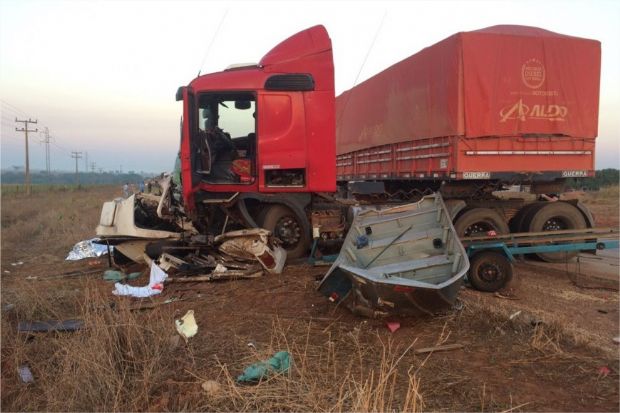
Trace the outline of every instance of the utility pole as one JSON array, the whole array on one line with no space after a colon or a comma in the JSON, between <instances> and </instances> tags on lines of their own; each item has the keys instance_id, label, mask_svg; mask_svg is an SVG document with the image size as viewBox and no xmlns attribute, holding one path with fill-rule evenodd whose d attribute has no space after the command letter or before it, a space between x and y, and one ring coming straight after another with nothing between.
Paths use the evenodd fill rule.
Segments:
<instances>
[{"instance_id":1,"label":"utility pole","mask_svg":"<svg viewBox=\"0 0 620 413\"><path fill-rule=\"evenodd\" d=\"M29 159L28 136L28 132L37 132L39 129L31 130L28 129L28 123L36 124L38 120L31 120L30 118L27 120L18 120L16 117L15 122L18 123L24 123L24 127L20 128L16 127L16 131L25 133L25 183L27 196L31 194L31 187L29 165Z\"/></svg>"},{"instance_id":2,"label":"utility pole","mask_svg":"<svg viewBox=\"0 0 620 413\"><path fill-rule=\"evenodd\" d=\"M88 164L89 166L88 159L88 152L85 152L85 168L84 168L87 173L88 170Z\"/></svg>"},{"instance_id":3,"label":"utility pole","mask_svg":"<svg viewBox=\"0 0 620 413\"><path fill-rule=\"evenodd\" d=\"M49 130L47 126L44 129L45 133L45 137L43 141L45 143L46 147L46 171L49 176L51 173L51 167L50 150L50 146L51 138L49 134Z\"/></svg>"},{"instance_id":4,"label":"utility pole","mask_svg":"<svg viewBox=\"0 0 620 413\"><path fill-rule=\"evenodd\" d=\"M71 151L71 157L75 159L76 165L75 167L76 181L77 186L79 186L79 182L78 165L78 160L82 158L82 152Z\"/></svg>"},{"instance_id":5,"label":"utility pole","mask_svg":"<svg viewBox=\"0 0 620 413\"><path fill-rule=\"evenodd\" d=\"M93 173L95 172L96 164L95 162L91 162L90 165L92 174Z\"/></svg>"}]
</instances>

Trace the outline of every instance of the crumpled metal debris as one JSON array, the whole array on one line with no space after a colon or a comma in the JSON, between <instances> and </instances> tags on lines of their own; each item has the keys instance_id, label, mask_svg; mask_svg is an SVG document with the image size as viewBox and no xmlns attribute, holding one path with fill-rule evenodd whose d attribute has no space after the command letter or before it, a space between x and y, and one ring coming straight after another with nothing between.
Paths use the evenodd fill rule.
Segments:
<instances>
[{"instance_id":1,"label":"crumpled metal debris","mask_svg":"<svg viewBox=\"0 0 620 413\"><path fill-rule=\"evenodd\" d=\"M72 250L71 250L65 260L79 260L87 258L99 257L105 255L108 251L108 246L96 243L101 240L97 238L93 238L93 239L81 241L75 244ZM114 248L110 245L110 252Z\"/></svg>"},{"instance_id":2,"label":"crumpled metal debris","mask_svg":"<svg viewBox=\"0 0 620 413\"><path fill-rule=\"evenodd\" d=\"M252 229L233 231L223 234L215 238L215 243L219 245L219 251L232 257L243 260L257 260L269 273L280 274L284 266L286 259L286 251L276 243L270 231L260 228Z\"/></svg>"},{"instance_id":3,"label":"crumpled metal debris","mask_svg":"<svg viewBox=\"0 0 620 413\"><path fill-rule=\"evenodd\" d=\"M188 342L188 339L196 335L198 328L194 315L194 310L190 310L180 319L175 321L176 328L178 333L183 337L186 342Z\"/></svg>"}]
</instances>

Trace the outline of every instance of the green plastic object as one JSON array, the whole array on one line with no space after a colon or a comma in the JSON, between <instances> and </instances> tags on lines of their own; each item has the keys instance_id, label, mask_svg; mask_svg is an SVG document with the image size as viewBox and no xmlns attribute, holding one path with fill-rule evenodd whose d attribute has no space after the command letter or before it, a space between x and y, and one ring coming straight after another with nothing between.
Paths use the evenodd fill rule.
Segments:
<instances>
[{"instance_id":1,"label":"green plastic object","mask_svg":"<svg viewBox=\"0 0 620 413\"><path fill-rule=\"evenodd\" d=\"M275 354L268 360L259 362L246 367L241 375L237 377L237 382L255 382L274 373L282 373L289 370L291 362L290 354L286 351L280 351Z\"/></svg>"},{"instance_id":2,"label":"green plastic object","mask_svg":"<svg viewBox=\"0 0 620 413\"><path fill-rule=\"evenodd\" d=\"M107 281L112 281L117 282L123 280L131 280L137 278L141 275L141 272L137 272L131 273L128 275L125 274L120 271L116 270L107 270L105 271L104 272L103 279Z\"/></svg>"}]
</instances>

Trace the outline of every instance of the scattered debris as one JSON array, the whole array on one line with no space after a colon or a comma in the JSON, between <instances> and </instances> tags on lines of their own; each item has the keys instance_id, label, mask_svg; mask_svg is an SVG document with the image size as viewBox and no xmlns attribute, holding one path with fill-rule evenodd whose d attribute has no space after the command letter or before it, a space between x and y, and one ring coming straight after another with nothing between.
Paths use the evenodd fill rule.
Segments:
<instances>
[{"instance_id":1,"label":"scattered debris","mask_svg":"<svg viewBox=\"0 0 620 413\"><path fill-rule=\"evenodd\" d=\"M385 323L388 329L389 329L391 333L394 333L396 331L401 327L400 322L396 321L389 321Z\"/></svg>"},{"instance_id":2,"label":"scattered debris","mask_svg":"<svg viewBox=\"0 0 620 413\"><path fill-rule=\"evenodd\" d=\"M509 316L509 320L513 320L514 319L522 313L522 310L518 310L520 311L517 311Z\"/></svg>"},{"instance_id":3,"label":"scattered debris","mask_svg":"<svg viewBox=\"0 0 620 413\"><path fill-rule=\"evenodd\" d=\"M58 320L36 321L20 321L17 328L18 332L48 332L52 331L65 332L73 332L82 329L84 326L84 321L77 319L70 319L66 320Z\"/></svg>"},{"instance_id":4,"label":"scattered debris","mask_svg":"<svg viewBox=\"0 0 620 413\"><path fill-rule=\"evenodd\" d=\"M416 349L414 351L415 354L421 354L433 352L448 351L459 349L465 347L461 344L448 344L446 345L440 345L431 347Z\"/></svg>"},{"instance_id":5,"label":"scattered debris","mask_svg":"<svg viewBox=\"0 0 620 413\"><path fill-rule=\"evenodd\" d=\"M136 305L129 306L129 310L133 311L136 310L142 310L155 308L162 305L168 304L179 301L183 301L184 300L179 298L173 297L170 298L163 301L152 302L140 303Z\"/></svg>"},{"instance_id":6,"label":"scattered debris","mask_svg":"<svg viewBox=\"0 0 620 413\"><path fill-rule=\"evenodd\" d=\"M620 344L620 336L616 337L615 336L612 340L614 343L619 344Z\"/></svg>"},{"instance_id":7,"label":"scattered debris","mask_svg":"<svg viewBox=\"0 0 620 413\"><path fill-rule=\"evenodd\" d=\"M4 270L5 275L6 274L10 274L10 271L8 270Z\"/></svg>"},{"instance_id":8,"label":"scattered debris","mask_svg":"<svg viewBox=\"0 0 620 413\"><path fill-rule=\"evenodd\" d=\"M17 266L22 265L25 263L22 261L18 261L20 262L11 263L12 266Z\"/></svg>"},{"instance_id":9,"label":"scattered debris","mask_svg":"<svg viewBox=\"0 0 620 413\"><path fill-rule=\"evenodd\" d=\"M237 382L256 382L273 373L282 373L288 371L291 363L290 354L286 351L280 351L273 355L270 359L253 364L245 368L242 374L237 377Z\"/></svg>"},{"instance_id":10,"label":"scattered debris","mask_svg":"<svg viewBox=\"0 0 620 413\"><path fill-rule=\"evenodd\" d=\"M598 374L599 378L602 378L608 376L611 372L611 370L606 366L600 366L598 370Z\"/></svg>"},{"instance_id":11,"label":"scattered debris","mask_svg":"<svg viewBox=\"0 0 620 413\"><path fill-rule=\"evenodd\" d=\"M496 291L494 294L495 297L503 299L514 300L519 300L519 298L512 295L503 294L499 292Z\"/></svg>"},{"instance_id":12,"label":"scattered debris","mask_svg":"<svg viewBox=\"0 0 620 413\"><path fill-rule=\"evenodd\" d=\"M103 280L110 281L114 281L116 282L126 280L132 280L137 278L143 273L139 272L135 272L128 274L126 274L121 271L117 270L111 269L104 271Z\"/></svg>"},{"instance_id":13,"label":"scattered debris","mask_svg":"<svg viewBox=\"0 0 620 413\"><path fill-rule=\"evenodd\" d=\"M202 383L202 389L204 390L208 397L214 397L218 395L221 391L221 385L216 381L212 380L208 380Z\"/></svg>"},{"instance_id":14,"label":"scattered debris","mask_svg":"<svg viewBox=\"0 0 620 413\"><path fill-rule=\"evenodd\" d=\"M104 255L108 253L108 247L109 246L96 243L102 240L97 238L93 238L93 239L81 241L77 243L69 253L65 260L73 261L88 258L99 257ZM114 247L109 247L110 251Z\"/></svg>"},{"instance_id":15,"label":"scattered debris","mask_svg":"<svg viewBox=\"0 0 620 413\"><path fill-rule=\"evenodd\" d=\"M27 365L23 365L18 367L18 373L22 382L27 384L29 383L33 383L34 381L34 377L30 369Z\"/></svg>"},{"instance_id":16,"label":"scattered debris","mask_svg":"<svg viewBox=\"0 0 620 413\"><path fill-rule=\"evenodd\" d=\"M180 320L175 320L176 329L180 335L184 338L187 344L189 338L193 337L197 333L198 327L195 319L193 310L189 310Z\"/></svg>"},{"instance_id":17,"label":"scattered debris","mask_svg":"<svg viewBox=\"0 0 620 413\"><path fill-rule=\"evenodd\" d=\"M151 266L149 285L142 287L136 287L119 283L115 283L115 289L112 293L118 296L123 296L128 295L139 298L148 297L161 293L163 289L163 283L167 277L167 274L153 262Z\"/></svg>"}]
</instances>

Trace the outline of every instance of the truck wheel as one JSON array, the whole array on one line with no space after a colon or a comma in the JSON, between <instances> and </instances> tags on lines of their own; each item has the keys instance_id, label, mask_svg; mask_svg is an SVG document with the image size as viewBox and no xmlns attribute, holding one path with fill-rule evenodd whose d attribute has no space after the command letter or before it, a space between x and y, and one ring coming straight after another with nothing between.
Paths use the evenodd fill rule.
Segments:
<instances>
[{"instance_id":1,"label":"truck wheel","mask_svg":"<svg viewBox=\"0 0 620 413\"><path fill-rule=\"evenodd\" d=\"M486 292L495 292L506 286L512 280L513 274L513 270L512 265L506 256L500 253L492 251L484 251L474 255L470 261L470 268L468 274L468 280L475 289Z\"/></svg>"},{"instance_id":2,"label":"truck wheel","mask_svg":"<svg viewBox=\"0 0 620 413\"><path fill-rule=\"evenodd\" d=\"M287 258L299 258L305 256L309 247L310 241L310 234L307 234L300 220L293 211L286 207L281 205L272 205L267 207L264 213L258 214L262 219L261 227L270 231L279 239L282 241L282 247L287 250Z\"/></svg>"},{"instance_id":3,"label":"truck wheel","mask_svg":"<svg viewBox=\"0 0 620 413\"><path fill-rule=\"evenodd\" d=\"M571 204L564 202L556 201L541 205L532 218L529 224L529 232L555 231L559 230L582 229L586 228L586 223L580 211ZM574 252L540 253L535 254L544 261L551 262L563 262L576 256L579 252L575 251Z\"/></svg>"},{"instance_id":4,"label":"truck wheel","mask_svg":"<svg viewBox=\"0 0 620 413\"><path fill-rule=\"evenodd\" d=\"M485 234L489 231L494 230L498 235L510 233L508 225L504 220L499 213L491 209L485 208L474 208L466 211L458 217L454 225L456 231L459 237L466 237Z\"/></svg>"},{"instance_id":5,"label":"truck wheel","mask_svg":"<svg viewBox=\"0 0 620 413\"><path fill-rule=\"evenodd\" d=\"M538 210L540 207L540 203L533 203L525 206L520 209L510 222L510 229L512 233L527 232L529 231L529 225L533 216Z\"/></svg>"}]
</instances>

